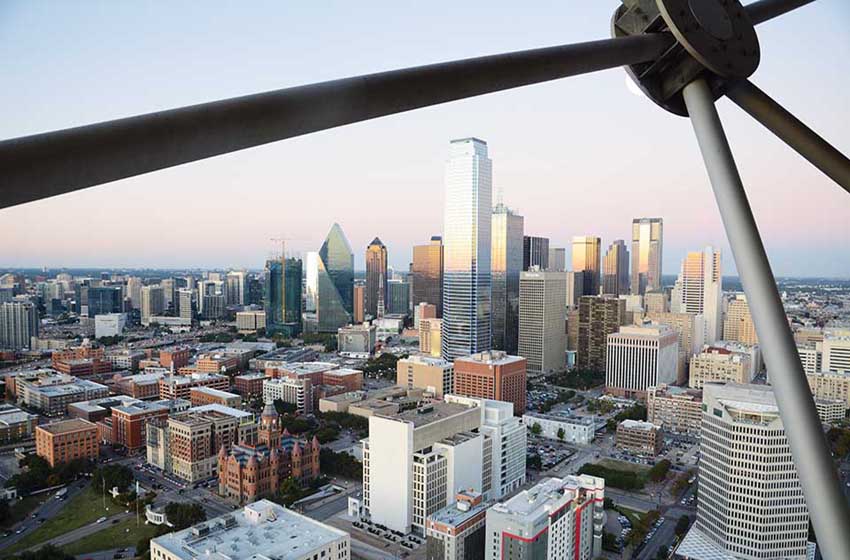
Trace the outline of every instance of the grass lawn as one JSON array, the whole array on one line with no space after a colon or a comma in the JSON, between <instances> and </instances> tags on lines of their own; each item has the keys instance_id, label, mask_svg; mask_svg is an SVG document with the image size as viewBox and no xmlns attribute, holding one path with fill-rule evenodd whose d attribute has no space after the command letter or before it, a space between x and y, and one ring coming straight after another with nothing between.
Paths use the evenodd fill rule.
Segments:
<instances>
[{"instance_id":1,"label":"grass lawn","mask_svg":"<svg viewBox=\"0 0 850 560\"><path fill-rule=\"evenodd\" d=\"M52 491L34 496L28 496L20 500L16 500L11 509L11 513L10 518L4 527L10 527L28 517L36 507L50 499L52 496Z\"/></svg>"},{"instance_id":2,"label":"grass lawn","mask_svg":"<svg viewBox=\"0 0 850 560\"><path fill-rule=\"evenodd\" d=\"M644 475L648 473L650 469L650 467L625 461L621 461L607 458L603 458L596 463L606 468L627 472L633 472L639 475Z\"/></svg>"},{"instance_id":3,"label":"grass lawn","mask_svg":"<svg viewBox=\"0 0 850 560\"><path fill-rule=\"evenodd\" d=\"M616 506L616 511L627 517L634 527L637 523L645 514L641 512L620 506Z\"/></svg>"},{"instance_id":4,"label":"grass lawn","mask_svg":"<svg viewBox=\"0 0 850 560\"><path fill-rule=\"evenodd\" d=\"M81 493L68 501L62 510L54 517L46 522L13 546L3 551L4 555L24 550L47 541L65 533L96 521L99 517L113 515L121 511L122 507L111 502L111 498L107 497L106 506L110 511L103 510L101 494L89 487Z\"/></svg>"},{"instance_id":5,"label":"grass lawn","mask_svg":"<svg viewBox=\"0 0 850 560\"><path fill-rule=\"evenodd\" d=\"M143 521L138 528L135 519L128 519L114 525L110 525L105 529L62 547L65 552L72 555L80 555L105 550L135 546L141 538L152 538L155 534L157 527L153 525L145 525Z\"/></svg>"}]
</instances>

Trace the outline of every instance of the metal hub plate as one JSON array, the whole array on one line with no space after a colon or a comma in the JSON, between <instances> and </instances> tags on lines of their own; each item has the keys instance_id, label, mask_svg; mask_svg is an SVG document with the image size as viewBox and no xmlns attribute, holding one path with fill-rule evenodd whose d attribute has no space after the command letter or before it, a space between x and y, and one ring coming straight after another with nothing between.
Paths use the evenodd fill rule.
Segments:
<instances>
[{"instance_id":1,"label":"metal hub plate","mask_svg":"<svg viewBox=\"0 0 850 560\"><path fill-rule=\"evenodd\" d=\"M758 66L760 58L758 39L753 25L739 0L656 0L661 16L677 40L687 51L693 57L712 72L724 78L741 79L749 77Z\"/></svg>"}]
</instances>

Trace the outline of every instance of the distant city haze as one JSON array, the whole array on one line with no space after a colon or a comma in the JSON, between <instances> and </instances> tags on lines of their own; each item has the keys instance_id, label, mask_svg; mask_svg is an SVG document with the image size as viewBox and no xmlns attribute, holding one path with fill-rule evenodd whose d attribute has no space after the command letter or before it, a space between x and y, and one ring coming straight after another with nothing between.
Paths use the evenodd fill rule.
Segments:
<instances>
[{"instance_id":1,"label":"distant city haze","mask_svg":"<svg viewBox=\"0 0 850 560\"><path fill-rule=\"evenodd\" d=\"M634 217L664 218L663 274L676 274L687 251L712 245L722 251L724 275L736 272L690 123L629 92L622 69L603 72L466 100L313 134L0 211L0 267L261 267L284 236L291 253L318 251L331 225L338 221L351 243L357 270L363 270L366 245L378 235L387 247L389 266L406 271L414 246L442 233L443 176L451 139L473 136L486 140L493 165L493 188L525 221L525 235L549 237L551 247L565 247L569 264L572 236L601 236L603 249L616 239L630 240ZM610 16L620 1L554 2L528 9L513 2L435 2L410 7L391 2L269 3L249 9L236 4L179 2L162 5L105 2L85 4L5 1L0 8L4 86L0 98L4 110L0 138L4 139L263 91L414 65L608 37ZM850 196L725 99L718 105L776 275L850 277ZM824 0L758 27L763 61L752 80L844 153L850 153L850 74L838 67L850 57L850 4L845 0Z\"/></svg>"}]
</instances>

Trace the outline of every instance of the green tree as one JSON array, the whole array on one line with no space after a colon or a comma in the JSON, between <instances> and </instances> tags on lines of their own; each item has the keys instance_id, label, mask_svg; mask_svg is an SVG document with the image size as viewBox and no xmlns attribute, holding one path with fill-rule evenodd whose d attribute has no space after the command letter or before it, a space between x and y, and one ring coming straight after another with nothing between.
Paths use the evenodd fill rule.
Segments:
<instances>
[{"instance_id":1,"label":"green tree","mask_svg":"<svg viewBox=\"0 0 850 560\"><path fill-rule=\"evenodd\" d=\"M356 480L362 478L362 463L349 454L342 452L335 452L331 449L323 448L320 451L320 459L321 471L330 476L340 476L347 479Z\"/></svg>"},{"instance_id":2,"label":"green tree","mask_svg":"<svg viewBox=\"0 0 850 560\"><path fill-rule=\"evenodd\" d=\"M202 506L197 503L191 503L171 502L166 505L165 512L169 522L173 525L172 531L179 531L206 520L206 514Z\"/></svg>"},{"instance_id":3,"label":"green tree","mask_svg":"<svg viewBox=\"0 0 850 560\"><path fill-rule=\"evenodd\" d=\"M280 399L275 399L273 402L274 407L279 415L291 414L295 414L297 411L297 405L293 403L286 402Z\"/></svg>"},{"instance_id":4,"label":"green tree","mask_svg":"<svg viewBox=\"0 0 850 560\"><path fill-rule=\"evenodd\" d=\"M531 427L530 430L533 435L538 436L542 433L542 428L539 423L535 422Z\"/></svg>"},{"instance_id":5,"label":"green tree","mask_svg":"<svg viewBox=\"0 0 850 560\"><path fill-rule=\"evenodd\" d=\"M43 546L35 551L24 552L14 558L21 560L74 560L74 556L67 554L59 548L53 545L47 545Z\"/></svg>"},{"instance_id":6,"label":"green tree","mask_svg":"<svg viewBox=\"0 0 850 560\"><path fill-rule=\"evenodd\" d=\"M117 488L119 492L125 492L134 479L131 469L123 465L112 464L96 469L93 474L92 480L93 488L100 489L105 486L106 490Z\"/></svg>"},{"instance_id":7,"label":"green tree","mask_svg":"<svg viewBox=\"0 0 850 560\"><path fill-rule=\"evenodd\" d=\"M289 507L304 496L305 492L304 491L296 479L292 477L288 477L281 482L278 493L278 498L281 504Z\"/></svg>"},{"instance_id":8,"label":"green tree","mask_svg":"<svg viewBox=\"0 0 850 560\"><path fill-rule=\"evenodd\" d=\"M662 460L656 463L650 470L648 474L649 479L654 482L660 482L664 480L672 465L670 461L666 459L662 459Z\"/></svg>"},{"instance_id":9,"label":"green tree","mask_svg":"<svg viewBox=\"0 0 850 560\"><path fill-rule=\"evenodd\" d=\"M538 470L538 471L542 469L542 460L540 456L536 454L531 455L527 455L526 460L526 467L530 469Z\"/></svg>"},{"instance_id":10,"label":"green tree","mask_svg":"<svg viewBox=\"0 0 850 560\"><path fill-rule=\"evenodd\" d=\"M688 515L683 515L678 518L675 528L675 534L681 538L687 531L690 525L690 519Z\"/></svg>"},{"instance_id":11,"label":"green tree","mask_svg":"<svg viewBox=\"0 0 850 560\"><path fill-rule=\"evenodd\" d=\"M565 435L565 431L563 427L559 427L559 428L557 432L557 438L562 441L564 440Z\"/></svg>"}]
</instances>

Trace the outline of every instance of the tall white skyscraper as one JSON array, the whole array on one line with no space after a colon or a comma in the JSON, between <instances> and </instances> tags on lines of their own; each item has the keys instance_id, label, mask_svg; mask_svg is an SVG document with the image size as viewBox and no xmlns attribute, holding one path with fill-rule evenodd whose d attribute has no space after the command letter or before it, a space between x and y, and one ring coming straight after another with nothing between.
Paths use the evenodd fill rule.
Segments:
<instances>
[{"instance_id":1,"label":"tall white skyscraper","mask_svg":"<svg viewBox=\"0 0 850 560\"><path fill-rule=\"evenodd\" d=\"M35 305L28 301L12 301L0 303L0 348L6 349L17 350L30 347L32 336L37 336L39 331L38 311Z\"/></svg>"},{"instance_id":2,"label":"tall white skyscraper","mask_svg":"<svg viewBox=\"0 0 850 560\"><path fill-rule=\"evenodd\" d=\"M720 251L716 251L709 246L700 252L689 252L682 263L680 274L671 296L671 309L675 312L680 312L703 315L705 340L702 342L710 345L722 337L722 291L721 258Z\"/></svg>"},{"instance_id":3,"label":"tall white skyscraper","mask_svg":"<svg viewBox=\"0 0 850 560\"><path fill-rule=\"evenodd\" d=\"M492 161L488 158L486 142L475 138L452 140L445 175L445 201L443 230L444 256L442 341L442 356L448 360L488 350L491 346L491 285Z\"/></svg>"},{"instance_id":4,"label":"tall white skyscraper","mask_svg":"<svg viewBox=\"0 0 850 560\"><path fill-rule=\"evenodd\" d=\"M699 474L699 499L696 523L676 551L678 555L696 560L726 558L747 560L764 559L785 559L802 560L807 559L808 511L771 386L729 383L725 384L708 383L703 388L701 454Z\"/></svg>"},{"instance_id":5,"label":"tall white skyscraper","mask_svg":"<svg viewBox=\"0 0 850 560\"><path fill-rule=\"evenodd\" d=\"M647 291L661 290L663 239L663 220L659 218L635 218L632 225L632 250L631 293L635 295L642 295Z\"/></svg>"}]
</instances>

